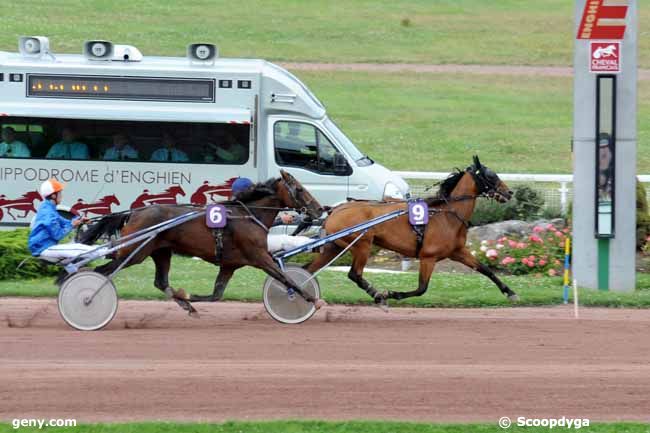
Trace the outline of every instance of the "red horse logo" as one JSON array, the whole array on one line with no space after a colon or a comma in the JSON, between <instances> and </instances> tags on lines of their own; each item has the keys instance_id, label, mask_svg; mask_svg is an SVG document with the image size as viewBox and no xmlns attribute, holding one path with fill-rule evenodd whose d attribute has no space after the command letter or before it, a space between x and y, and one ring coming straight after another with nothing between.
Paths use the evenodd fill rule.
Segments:
<instances>
[{"instance_id":1,"label":"red horse logo","mask_svg":"<svg viewBox=\"0 0 650 433\"><path fill-rule=\"evenodd\" d=\"M150 194L146 188L141 195L137 197L135 201L131 204L130 208L133 209L139 208L155 204L177 204L176 196L179 195L184 196L186 195L183 189L177 184L166 189L164 193L158 194Z\"/></svg>"},{"instance_id":2,"label":"red horse logo","mask_svg":"<svg viewBox=\"0 0 650 433\"><path fill-rule=\"evenodd\" d=\"M34 205L34 200L42 201L42 198L37 191L31 191L24 194L20 198L13 200L7 199L5 195L0 195L0 220L3 218L4 214L3 210L6 210L7 214L14 220L16 220L16 216L10 211L15 210L24 213L19 218L26 218L30 211L36 213Z\"/></svg>"},{"instance_id":3,"label":"red horse logo","mask_svg":"<svg viewBox=\"0 0 650 433\"><path fill-rule=\"evenodd\" d=\"M82 214L82 216L86 216L90 213L98 215L105 215L113 213L111 207L113 205L119 206L120 202L115 195L109 195L102 198L94 203L85 203L82 199L78 199L76 204L71 207L71 211L76 214Z\"/></svg>"},{"instance_id":4,"label":"red horse logo","mask_svg":"<svg viewBox=\"0 0 650 433\"><path fill-rule=\"evenodd\" d=\"M225 181L225 183L221 185L210 185L207 180L192 194L190 202L195 205L205 205L210 201L214 203L219 202L215 198L215 196L220 196L230 198L231 196L231 189L233 182L238 178L234 177Z\"/></svg>"}]
</instances>

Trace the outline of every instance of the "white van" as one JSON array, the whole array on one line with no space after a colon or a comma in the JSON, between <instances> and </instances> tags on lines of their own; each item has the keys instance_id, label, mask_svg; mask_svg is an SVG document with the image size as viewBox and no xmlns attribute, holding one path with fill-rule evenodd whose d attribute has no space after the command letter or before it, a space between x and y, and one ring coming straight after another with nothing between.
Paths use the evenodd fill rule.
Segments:
<instances>
[{"instance_id":1,"label":"white van","mask_svg":"<svg viewBox=\"0 0 650 433\"><path fill-rule=\"evenodd\" d=\"M143 57L135 47L96 41L85 42L83 55L60 55L49 52L49 41L43 37L23 37L19 43L19 53L0 52L0 125L2 132L0 143L0 225L28 225L41 199L36 191L41 182L52 177L69 184L64 199L66 204L89 217L157 203L185 203L204 204L229 198L231 183L239 176L261 181L278 175L281 168L290 172L304 184L323 205L334 205L352 197L360 199L406 198L409 188L404 180L360 152L328 116L324 107L303 83L286 70L263 60L220 59L215 46L207 44L190 45L187 58Z\"/></svg>"}]
</instances>

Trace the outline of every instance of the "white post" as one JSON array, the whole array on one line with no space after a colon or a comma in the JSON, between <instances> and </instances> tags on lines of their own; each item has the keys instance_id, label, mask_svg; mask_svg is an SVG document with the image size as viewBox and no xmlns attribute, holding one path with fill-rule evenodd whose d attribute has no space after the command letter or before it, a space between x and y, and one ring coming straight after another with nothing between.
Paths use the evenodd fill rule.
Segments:
<instances>
[{"instance_id":1,"label":"white post","mask_svg":"<svg viewBox=\"0 0 650 433\"><path fill-rule=\"evenodd\" d=\"M559 191L561 195L560 202L561 200L561 213L566 216L568 212L567 206L569 189L567 187L567 182L561 182L561 187L560 185Z\"/></svg>"}]
</instances>

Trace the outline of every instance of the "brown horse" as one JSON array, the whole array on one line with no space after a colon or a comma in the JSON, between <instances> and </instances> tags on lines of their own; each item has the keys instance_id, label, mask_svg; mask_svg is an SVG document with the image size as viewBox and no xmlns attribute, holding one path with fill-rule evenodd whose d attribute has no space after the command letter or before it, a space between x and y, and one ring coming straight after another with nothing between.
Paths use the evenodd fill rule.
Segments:
<instances>
[{"instance_id":1,"label":"brown horse","mask_svg":"<svg viewBox=\"0 0 650 433\"><path fill-rule=\"evenodd\" d=\"M281 177L257 184L237 196L237 201L220 202L228 208L228 223L219 236L207 227L204 217L192 220L158 234L156 238L131 258L127 266L140 263L149 256L153 259L156 269L154 285L192 314L196 311L189 302L217 301L221 299L228 282L236 270L247 265L257 267L303 296L308 302L314 302L318 309L325 301L314 299L303 293L286 277L267 250L267 237L268 231L280 210L284 208L293 208L305 212L312 218L319 218L323 210L316 199L289 173L281 171ZM92 245L101 235L110 234L120 227L122 237L197 209L193 207L177 205L152 205L129 213L117 214L103 218L81 235L79 241ZM168 276L173 253L198 257L220 267L212 295L200 296L189 295L182 289L174 289L170 286ZM95 269L105 275L111 274L140 244L119 249L112 261Z\"/></svg>"},{"instance_id":2,"label":"brown horse","mask_svg":"<svg viewBox=\"0 0 650 433\"><path fill-rule=\"evenodd\" d=\"M510 200L512 193L493 171L480 163L475 155L473 165L462 171L451 174L441 185L438 195L426 199L431 216L424 232L420 250L416 233L410 224L408 215L374 226L351 247L353 261L348 277L371 296L379 304L386 304L387 299L402 299L415 296L420 296L426 292L431 275L437 262L446 258L460 262L490 278L510 300L517 301L517 295L493 274L490 269L479 262L465 246L469 220L473 213L476 199L481 196L493 197L500 202ZM397 292L389 291L380 293L362 277L373 244L409 257L420 258L419 281L418 289L410 292ZM408 208L406 201L385 202L353 201L335 207L324 223L325 231L330 234L393 211ZM326 245L323 252L305 268L313 273L325 265L358 236L354 234Z\"/></svg>"}]
</instances>

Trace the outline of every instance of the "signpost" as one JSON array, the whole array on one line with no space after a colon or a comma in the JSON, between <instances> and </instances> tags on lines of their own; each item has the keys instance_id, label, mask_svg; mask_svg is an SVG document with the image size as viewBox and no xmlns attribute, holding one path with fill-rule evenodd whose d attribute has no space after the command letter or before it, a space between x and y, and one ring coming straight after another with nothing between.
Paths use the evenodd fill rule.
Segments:
<instances>
[{"instance_id":1,"label":"signpost","mask_svg":"<svg viewBox=\"0 0 650 433\"><path fill-rule=\"evenodd\" d=\"M574 62L574 123L573 144L574 182L573 225L573 265L574 277L582 287L604 290L631 291L635 289L636 184L637 96L637 22L638 0L576 0L576 24Z\"/></svg>"}]
</instances>

